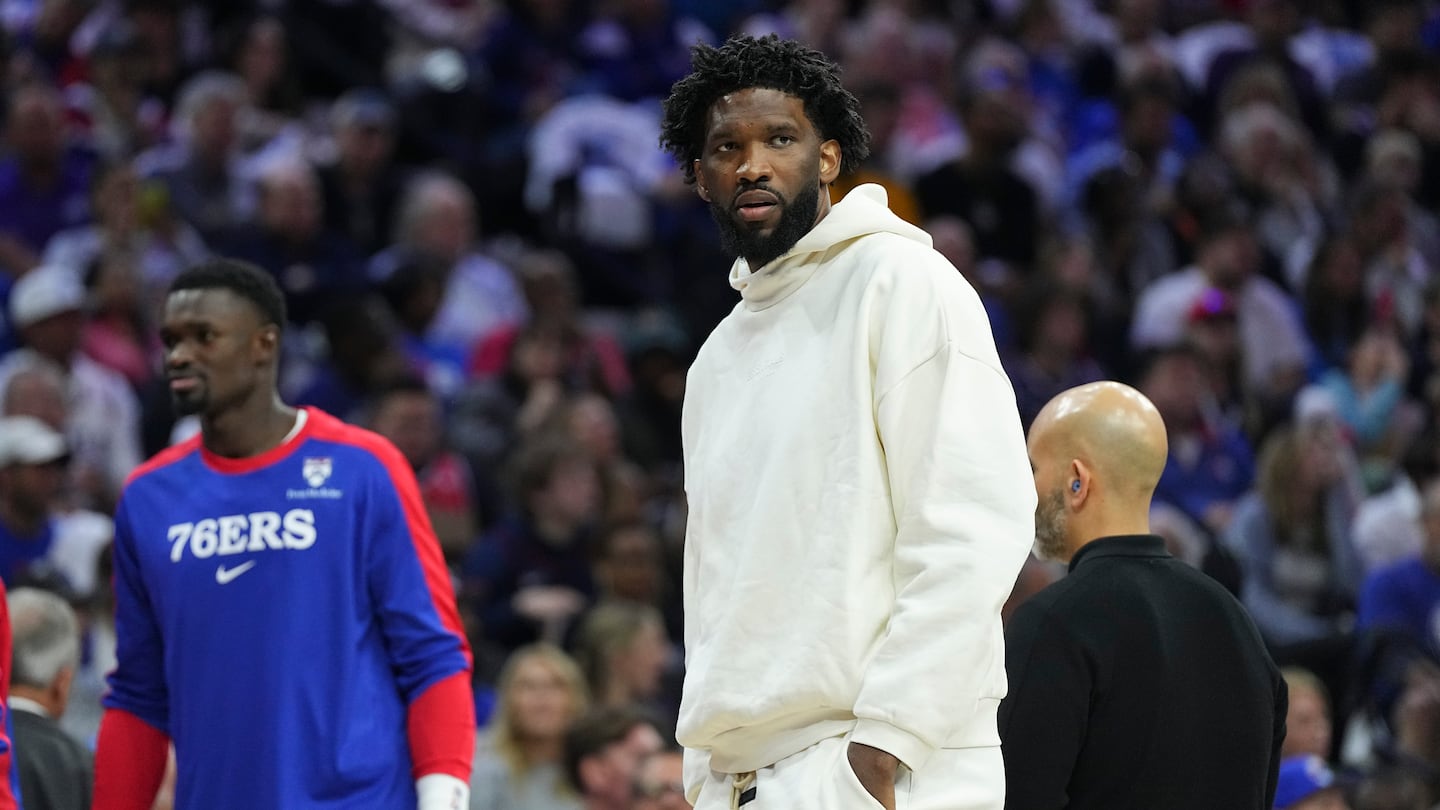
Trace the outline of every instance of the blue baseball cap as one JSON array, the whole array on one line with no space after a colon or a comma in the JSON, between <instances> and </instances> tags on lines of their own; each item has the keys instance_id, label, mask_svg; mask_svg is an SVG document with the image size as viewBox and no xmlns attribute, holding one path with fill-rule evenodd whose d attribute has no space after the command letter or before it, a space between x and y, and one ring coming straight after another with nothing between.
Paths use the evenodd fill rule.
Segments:
<instances>
[{"instance_id":1,"label":"blue baseball cap","mask_svg":"<svg viewBox=\"0 0 1440 810\"><path fill-rule=\"evenodd\" d=\"M1339 787L1336 775L1323 758L1315 755L1297 755L1286 759L1280 764L1274 804L1274 810L1286 810L1322 791L1334 787Z\"/></svg>"}]
</instances>

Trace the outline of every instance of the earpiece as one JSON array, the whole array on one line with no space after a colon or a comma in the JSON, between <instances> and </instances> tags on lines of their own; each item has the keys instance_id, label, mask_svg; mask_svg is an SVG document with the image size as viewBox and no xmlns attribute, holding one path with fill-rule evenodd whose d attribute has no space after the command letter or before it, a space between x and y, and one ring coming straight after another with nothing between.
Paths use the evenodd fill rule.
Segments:
<instances>
[{"instance_id":1,"label":"earpiece","mask_svg":"<svg viewBox=\"0 0 1440 810\"><path fill-rule=\"evenodd\" d=\"M1071 489L1073 493L1078 493L1081 488L1081 483L1078 479L1072 481Z\"/></svg>"}]
</instances>

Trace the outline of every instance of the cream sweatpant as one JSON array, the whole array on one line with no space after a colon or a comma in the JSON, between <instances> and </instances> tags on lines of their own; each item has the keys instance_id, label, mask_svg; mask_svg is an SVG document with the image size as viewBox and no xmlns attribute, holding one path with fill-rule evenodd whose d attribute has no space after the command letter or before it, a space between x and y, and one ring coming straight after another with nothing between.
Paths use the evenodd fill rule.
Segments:
<instances>
[{"instance_id":1,"label":"cream sweatpant","mask_svg":"<svg viewBox=\"0 0 1440 810\"><path fill-rule=\"evenodd\" d=\"M754 795L745 802L740 810L882 810L882 806L865 789L849 765L847 754L849 735L827 739L756 772L747 787L754 787ZM897 810L1003 810L1005 781L1001 749L997 746L938 749L920 770L912 773L902 766L896 787ZM736 798L735 775L712 771L700 793L694 810L733 810Z\"/></svg>"}]
</instances>

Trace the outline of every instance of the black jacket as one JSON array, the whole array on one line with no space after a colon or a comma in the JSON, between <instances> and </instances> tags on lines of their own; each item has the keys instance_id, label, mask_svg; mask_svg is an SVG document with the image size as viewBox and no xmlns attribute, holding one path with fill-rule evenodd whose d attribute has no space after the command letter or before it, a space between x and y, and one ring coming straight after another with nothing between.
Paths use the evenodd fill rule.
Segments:
<instances>
[{"instance_id":1,"label":"black jacket","mask_svg":"<svg viewBox=\"0 0 1440 810\"><path fill-rule=\"evenodd\" d=\"M1020 605L1007 628L1007 670L1010 688L999 715L1007 782L1006 810L1157 810L1269 810L1272 804L1288 702L1286 687L1247 612L1221 585L1168 554L1158 536L1100 538L1084 546L1071 561L1069 575Z\"/></svg>"},{"instance_id":2,"label":"black jacket","mask_svg":"<svg viewBox=\"0 0 1440 810\"><path fill-rule=\"evenodd\" d=\"M93 761L87 749L64 731L54 720L25 710L14 710L11 714L22 801L26 810L88 810L91 806L91 786L93 782Z\"/></svg>"}]
</instances>

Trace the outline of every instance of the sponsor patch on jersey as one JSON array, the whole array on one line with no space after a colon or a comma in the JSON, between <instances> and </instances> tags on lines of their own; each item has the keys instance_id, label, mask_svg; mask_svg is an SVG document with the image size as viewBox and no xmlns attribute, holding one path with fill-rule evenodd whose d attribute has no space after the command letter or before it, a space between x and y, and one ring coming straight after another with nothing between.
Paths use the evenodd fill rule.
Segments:
<instances>
[{"instance_id":1,"label":"sponsor patch on jersey","mask_svg":"<svg viewBox=\"0 0 1440 810\"><path fill-rule=\"evenodd\" d=\"M311 488L321 488L333 472L333 465L331 457L308 457L303 460L302 475Z\"/></svg>"}]
</instances>

